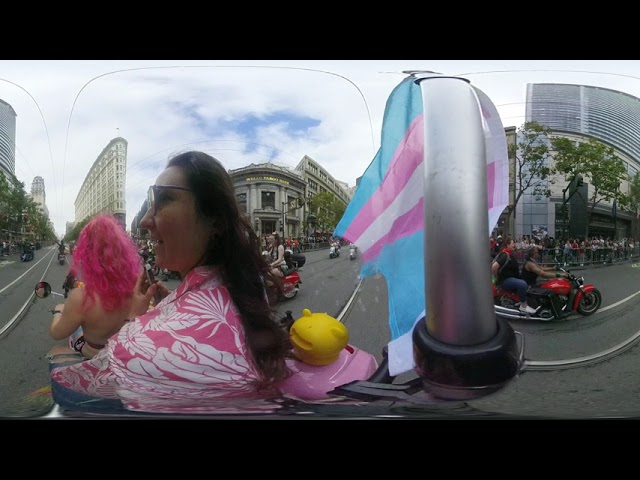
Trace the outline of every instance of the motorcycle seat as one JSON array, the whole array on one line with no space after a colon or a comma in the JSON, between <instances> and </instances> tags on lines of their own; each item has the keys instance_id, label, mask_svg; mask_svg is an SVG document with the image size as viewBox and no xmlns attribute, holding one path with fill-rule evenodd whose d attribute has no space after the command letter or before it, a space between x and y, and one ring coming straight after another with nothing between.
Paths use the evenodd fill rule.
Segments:
<instances>
[{"instance_id":1,"label":"motorcycle seat","mask_svg":"<svg viewBox=\"0 0 640 480\"><path fill-rule=\"evenodd\" d=\"M552 290L536 287L530 287L527 292L527 294L532 296L535 297L546 297L552 294Z\"/></svg>"}]
</instances>

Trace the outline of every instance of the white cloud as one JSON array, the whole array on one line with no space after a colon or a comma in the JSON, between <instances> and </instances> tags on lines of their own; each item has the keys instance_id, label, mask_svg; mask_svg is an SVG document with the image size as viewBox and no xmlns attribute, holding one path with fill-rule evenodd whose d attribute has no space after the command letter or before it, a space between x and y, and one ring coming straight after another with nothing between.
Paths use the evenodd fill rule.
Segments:
<instances>
[{"instance_id":1,"label":"white cloud","mask_svg":"<svg viewBox=\"0 0 640 480\"><path fill-rule=\"evenodd\" d=\"M305 154L317 160L336 178L352 186L371 161L379 145L385 103L392 89L404 78L403 70L425 69L453 75L474 72L486 72L466 76L495 102L505 125L519 126L524 122L525 89L528 82L560 82L599 85L640 97L640 80L622 75L640 77L640 65L634 61L371 61L175 61L0 61L0 98L13 106L17 114L16 174L28 190L35 175L45 178L47 205L58 232L63 234L66 222L74 219L73 203L88 170L108 142L119 134L129 142L126 200L128 226L143 201L148 185L153 183L172 152L200 148L219 158L228 169L271 160L295 166ZM250 136L238 129L251 120ZM576 70L584 73L561 73L556 70ZM583 72L608 72L617 76ZM271 124L264 121L273 118L279 120ZM538 70L515 73L511 70Z\"/></svg>"}]
</instances>

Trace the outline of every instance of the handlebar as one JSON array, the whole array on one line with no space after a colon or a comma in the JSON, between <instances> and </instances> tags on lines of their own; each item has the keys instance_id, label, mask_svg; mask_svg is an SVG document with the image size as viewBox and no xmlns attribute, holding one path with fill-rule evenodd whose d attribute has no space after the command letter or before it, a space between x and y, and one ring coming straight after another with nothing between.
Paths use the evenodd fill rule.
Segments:
<instances>
[{"instance_id":1,"label":"handlebar","mask_svg":"<svg viewBox=\"0 0 640 480\"><path fill-rule=\"evenodd\" d=\"M569 276L567 277L570 281L576 278L578 278L569 271L564 268L563 268L562 264L558 263L557 262L554 266L556 271L558 271L566 273Z\"/></svg>"}]
</instances>

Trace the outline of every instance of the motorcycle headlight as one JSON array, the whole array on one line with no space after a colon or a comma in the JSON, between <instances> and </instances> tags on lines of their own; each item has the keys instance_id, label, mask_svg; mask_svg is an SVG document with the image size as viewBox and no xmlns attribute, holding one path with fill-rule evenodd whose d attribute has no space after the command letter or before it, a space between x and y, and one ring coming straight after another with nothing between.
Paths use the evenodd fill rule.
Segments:
<instances>
[{"instance_id":1,"label":"motorcycle headlight","mask_svg":"<svg viewBox=\"0 0 640 480\"><path fill-rule=\"evenodd\" d=\"M584 279L583 277L579 277L578 280L579 285L582 285L580 286L584 285Z\"/></svg>"}]
</instances>

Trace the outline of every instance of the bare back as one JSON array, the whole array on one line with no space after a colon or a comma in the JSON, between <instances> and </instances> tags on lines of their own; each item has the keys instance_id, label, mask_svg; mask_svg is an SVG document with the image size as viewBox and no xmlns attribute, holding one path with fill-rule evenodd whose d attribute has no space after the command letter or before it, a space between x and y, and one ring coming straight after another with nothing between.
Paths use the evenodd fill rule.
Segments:
<instances>
[{"instance_id":1,"label":"bare back","mask_svg":"<svg viewBox=\"0 0 640 480\"><path fill-rule=\"evenodd\" d=\"M127 301L121 308L110 312L105 311L101 304L100 299L96 297L94 302L88 310L84 313L83 320L83 329L85 337L93 343L103 344L123 326L129 315L131 300Z\"/></svg>"},{"instance_id":2,"label":"bare back","mask_svg":"<svg viewBox=\"0 0 640 480\"><path fill-rule=\"evenodd\" d=\"M99 298L95 297L94 301L85 305L82 304L85 296L85 288L81 286L72 290L65 304L64 316L68 316L68 320L81 327L85 342L87 342L82 348L82 353L85 357L91 358L101 349L97 347L106 345L108 339L119 331L128 319L130 310L131 299L125 302L123 306L118 309L109 312L105 311Z\"/></svg>"}]
</instances>

